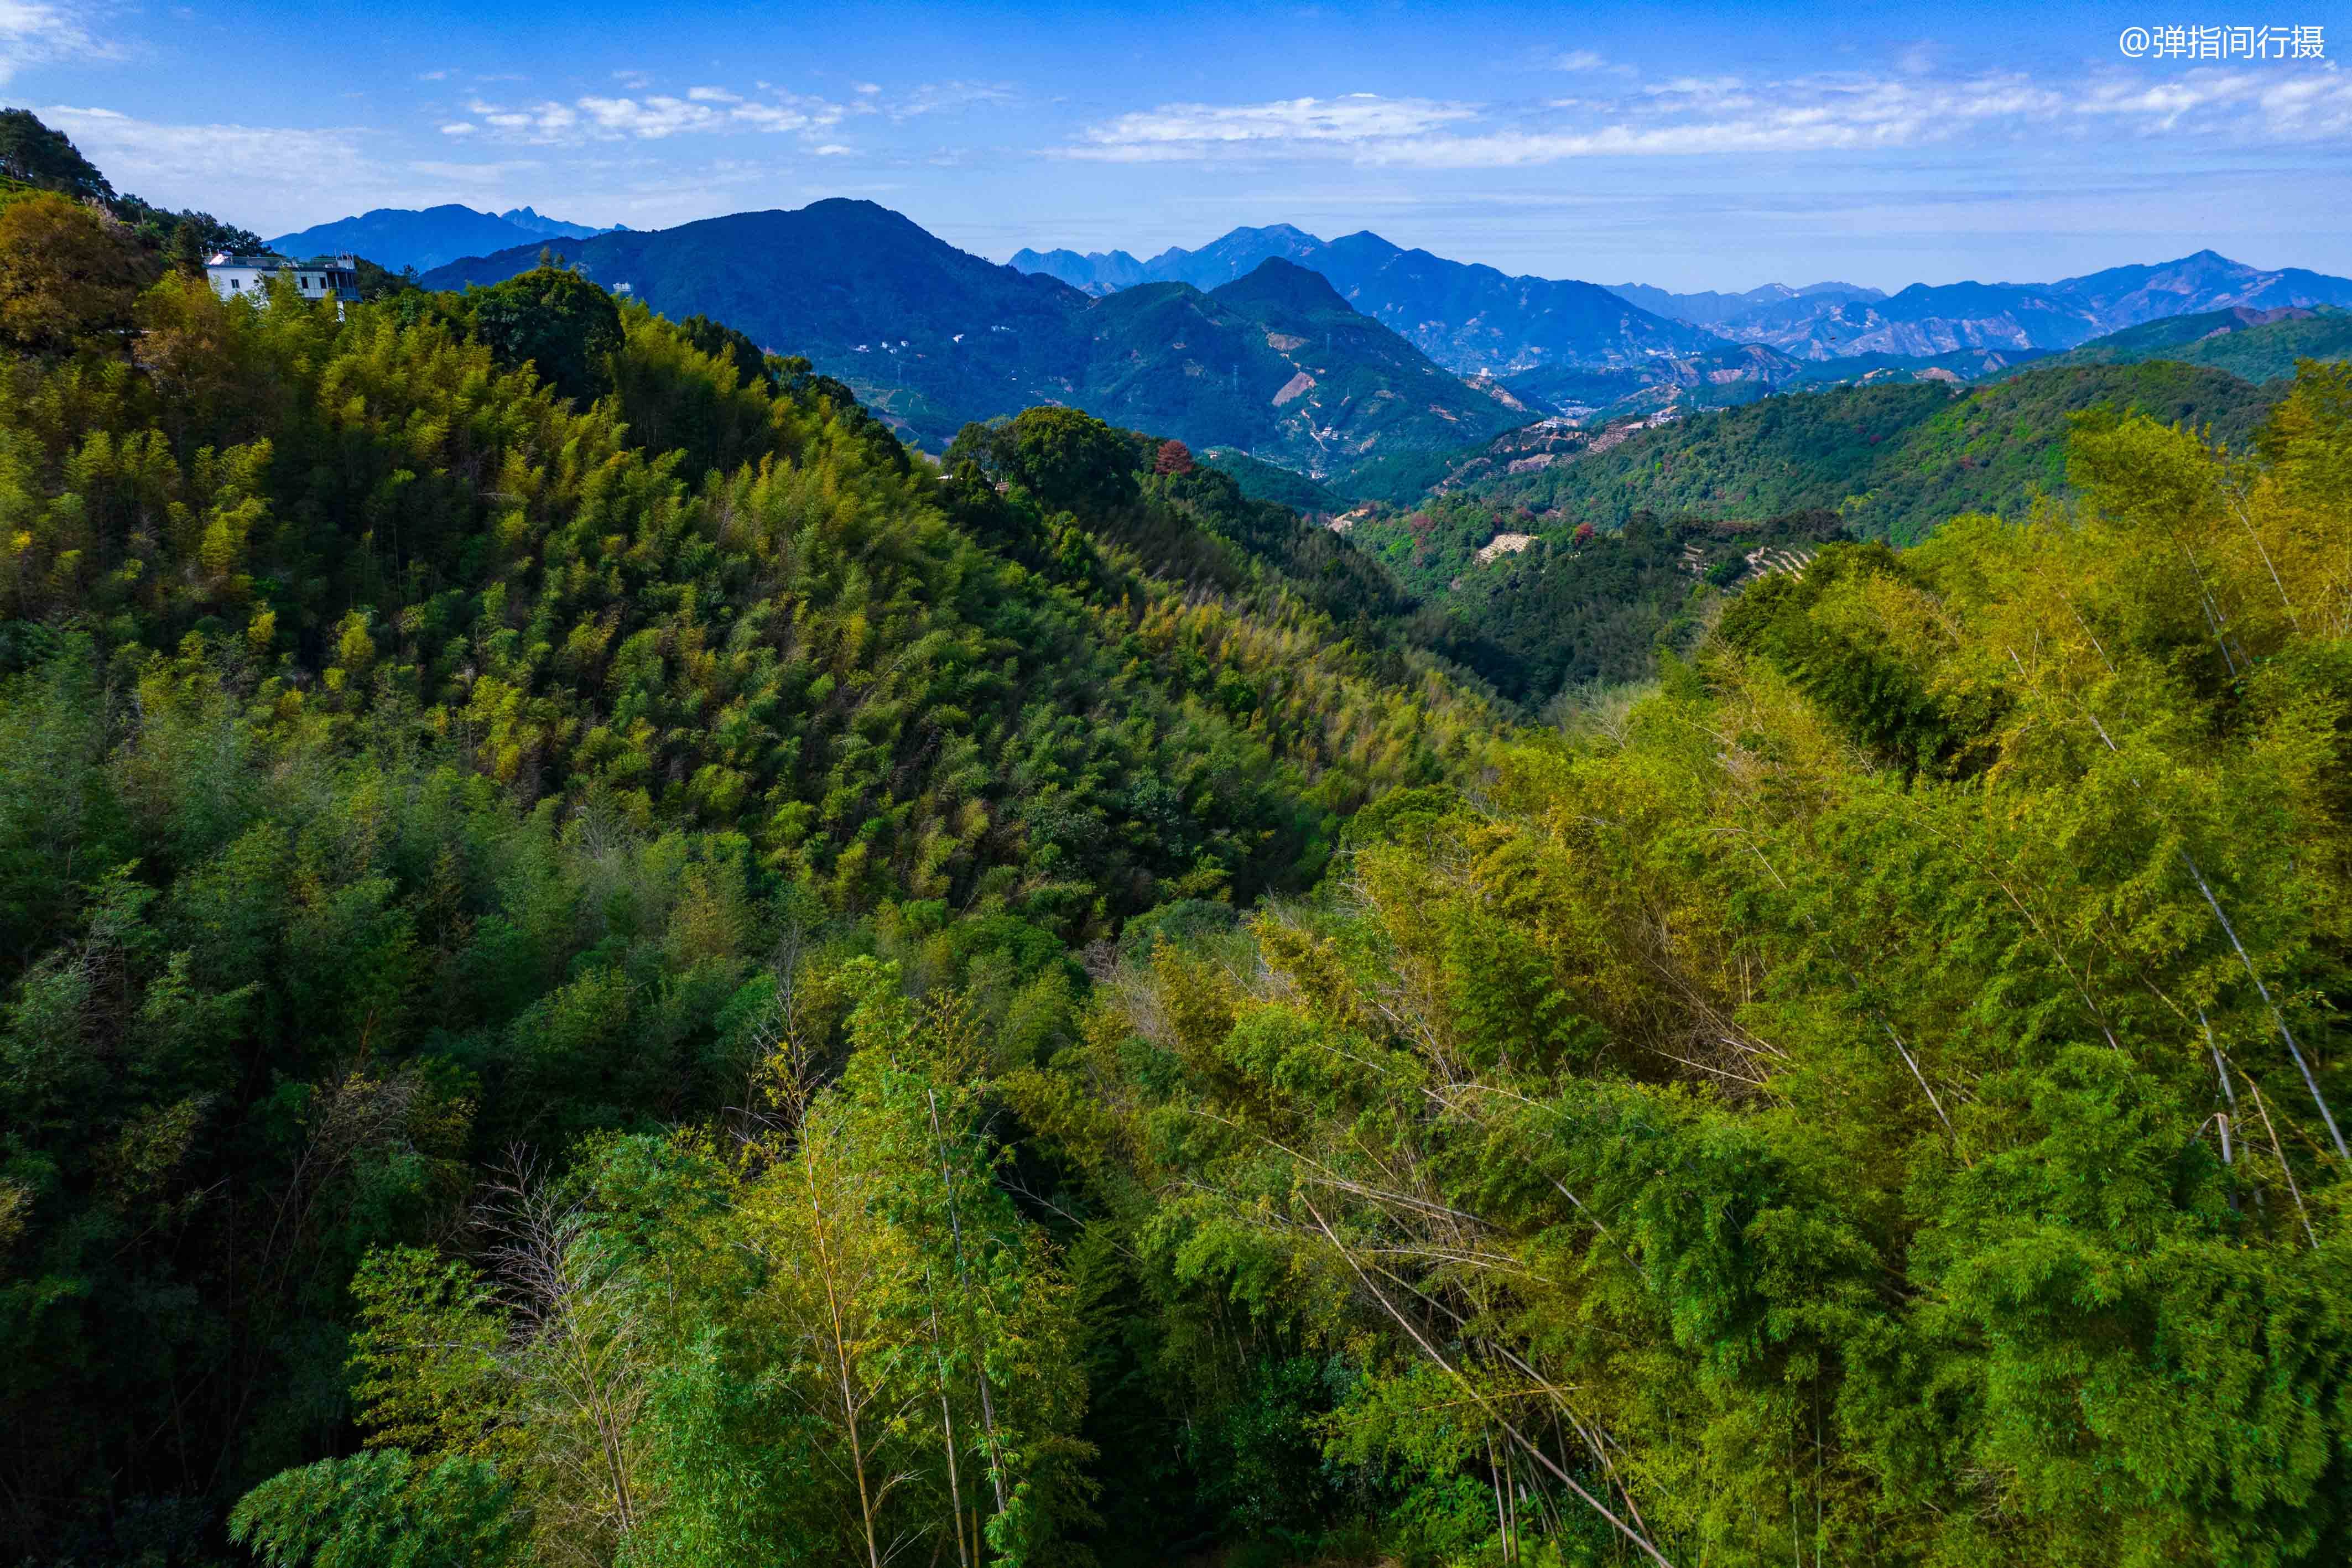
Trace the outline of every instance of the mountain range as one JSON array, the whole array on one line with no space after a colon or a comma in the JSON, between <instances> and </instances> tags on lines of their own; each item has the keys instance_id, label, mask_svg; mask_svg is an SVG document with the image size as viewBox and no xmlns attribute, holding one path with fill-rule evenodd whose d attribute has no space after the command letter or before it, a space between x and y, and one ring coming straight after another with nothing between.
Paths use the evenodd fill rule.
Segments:
<instances>
[{"instance_id":1,"label":"mountain range","mask_svg":"<svg viewBox=\"0 0 2352 1568\"><path fill-rule=\"evenodd\" d=\"M1773 349L1795 361L1822 361L1875 355L1925 360L1975 350L2015 357L2060 351L2148 319L2238 308L2266 309L2352 305L2352 280L2297 268L2263 270L2205 250L2170 262L2117 267L2052 283L1914 285L1893 295L1850 283L1771 284L1739 293L1675 293L1634 282L1613 286L1507 276L1494 269L1400 248L1367 231L1328 243L1287 225L1238 228L1195 252L1174 247L1143 263L1125 252L1020 251L1011 263L1097 294L1167 277L1203 285L1272 254L1322 272L1356 308L1386 322L1449 369L1517 377L1538 369L1635 367L1647 385L1664 385L1715 372L1722 365L1662 362L1719 353L1723 340Z\"/></svg>"},{"instance_id":2,"label":"mountain range","mask_svg":"<svg viewBox=\"0 0 2352 1568\"><path fill-rule=\"evenodd\" d=\"M2271 309L2352 305L2352 280L2297 268L2263 270L2206 250L2170 262L2116 267L2053 283L1918 285L1874 299L1809 296L1773 302L1714 324L1714 331L1736 341L1767 344L1800 359L1824 360L1870 353L1932 355L1975 348L2062 350L2152 319L2234 308Z\"/></svg>"},{"instance_id":3,"label":"mountain range","mask_svg":"<svg viewBox=\"0 0 2352 1568\"><path fill-rule=\"evenodd\" d=\"M1068 250L1016 252L1009 265L1024 272L1050 276L1086 292L1102 295L1146 282L1181 281L1206 289L1245 274L1268 257L1283 259L1320 273L1354 308L1385 324L1438 363L1460 374L1503 376L1549 364L1638 365L1663 356L1706 351L1721 347L1704 328L1654 313L1596 284L1509 276L1494 267L1452 261L1421 249L1406 249L1366 230L1328 241L1287 225L1238 228L1195 252L1174 247L1141 263L1122 250L1086 256Z\"/></svg>"},{"instance_id":4,"label":"mountain range","mask_svg":"<svg viewBox=\"0 0 2352 1568\"><path fill-rule=\"evenodd\" d=\"M544 217L528 205L492 214L453 203L419 210L383 208L278 236L268 242L272 249L297 256L350 252L394 271L412 266L423 271L462 257L482 255L549 238L583 238L614 230Z\"/></svg>"},{"instance_id":5,"label":"mountain range","mask_svg":"<svg viewBox=\"0 0 2352 1568\"><path fill-rule=\"evenodd\" d=\"M496 282L534 266L543 248L670 316L709 315L840 378L908 437L937 448L966 423L1056 402L1328 478L1405 454L1451 450L1543 413L1592 422L1629 413L1738 406L1785 389L1849 382L1978 382L2142 324L2239 311L2176 340L2181 344L2260 319L2352 304L2352 280L2300 269L2263 271L2206 251L2168 263L2120 267L2048 284L1915 285L1892 295L1843 281L1696 293L1517 276L1399 246L1367 230L1329 241L1287 224L1237 228L1194 251L1175 246L1142 261L1127 252L1021 251L1003 267L956 249L900 215L869 203L835 200L788 212L742 214L646 233L562 224L522 207L498 215L453 205L415 213L381 211L279 239L282 248L349 248L394 266L423 246L498 242L426 272L433 287ZM2210 361L2242 373L2273 360L2285 350L2252 346ZM2341 323L2307 329L2330 344Z\"/></svg>"},{"instance_id":6,"label":"mountain range","mask_svg":"<svg viewBox=\"0 0 2352 1568\"><path fill-rule=\"evenodd\" d=\"M1804 298L1831 303L1852 300L1873 301L1885 298L1885 291L1841 282L1824 282L1795 287L1776 283L1737 293L1708 291L1676 293L1636 282L1611 286L1611 291L1652 313L1708 328L1763 308Z\"/></svg>"},{"instance_id":7,"label":"mountain range","mask_svg":"<svg viewBox=\"0 0 2352 1568\"><path fill-rule=\"evenodd\" d=\"M1593 425L1630 413L1652 413L1672 405L1685 412L1738 406L1779 392L1937 382L1952 386L2006 379L2034 370L2132 364L2159 360L2223 371L2254 385L2289 378L2300 360L2338 361L2352 357L2352 311L2325 305L2263 308L2243 306L2148 320L2053 354L2039 348L1977 347L1928 355L1871 352L1803 361L1759 343L1654 362L1639 369L1545 368L1511 377L1505 385L1525 402Z\"/></svg>"},{"instance_id":8,"label":"mountain range","mask_svg":"<svg viewBox=\"0 0 2352 1568\"><path fill-rule=\"evenodd\" d=\"M1013 254L1008 264L1025 273L1044 273L1097 297L1147 282L1185 282L1206 290L1244 275L1265 259L1276 257L1303 264L1326 243L1287 224L1258 227L1238 227L1197 252L1173 246L1143 262L1122 250L1082 255L1066 248L1044 254L1027 248Z\"/></svg>"},{"instance_id":9,"label":"mountain range","mask_svg":"<svg viewBox=\"0 0 2352 1568\"><path fill-rule=\"evenodd\" d=\"M1093 297L1054 278L993 264L948 245L903 216L869 202L832 199L796 210L740 214L653 232L622 232L543 242L585 275L674 319L706 314L847 382L877 414L934 450L965 424L1045 403L1070 403L1115 423L1176 436L1196 446L1228 446L1318 477L1394 450L1447 447L1484 439L1537 413L1496 383L1467 383L1341 298L1324 276L1270 255L1206 291L1186 281L1154 282ZM536 266L541 241L435 268L421 280L434 289L496 283Z\"/></svg>"}]
</instances>

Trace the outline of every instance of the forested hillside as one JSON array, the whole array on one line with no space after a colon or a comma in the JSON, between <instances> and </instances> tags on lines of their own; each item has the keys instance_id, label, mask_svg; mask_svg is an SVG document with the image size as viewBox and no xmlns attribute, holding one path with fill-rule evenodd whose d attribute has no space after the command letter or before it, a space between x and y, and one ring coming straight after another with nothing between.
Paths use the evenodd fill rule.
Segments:
<instances>
[{"instance_id":1,"label":"forested hillside","mask_svg":"<svg viewBox=\"0 0 2352 1568\"><path fill-rule=\"evenodd\" d=\"M1476 486L1494 504L1547 513L1546 531L1565 533L1583 522L1609 530L1639 513L1748 521L1817 508L1838 513L1864 536L1914 543L1953 516L1976 509L2015 514L2037 493L2063 488L2068 414L2099 407L2142 412L2161 421L2210 428L2216 440L2242 448L2276 395L2221 371L2156 362L2045 371L2032 366L2011 380L1963 392L1935 382L1864 386L1780 397L1638 431L1604 451Z\"/></svg>"},{"instance_id":2,"label":"forested hillside","mask_svg":"<svg viewBox=\"0 0 2352 1568\"><path fill-rule=\"evenodd\" d=\"M2251 382L2261 382L2290 377L2300 360L2340 361L2352 357L2352 311L2324 307L2316 309L2285 308L2261 310L2244 308L2164 319L2101 338L2046 362L2049 367L2126 363L2158 359L2222 370Z\"/></svg>"},{"instance_id":3,"label":"forested hillside","mask_svg":"<svg viewBox=\"0 0 2352 1568\"><path fill-rule=\"evenodd\" d=\"M6 275L0 381L0 1555L48 1568L1307 1564L1425 1568L2337 1564L2352 1553L2352 370L2317 365L2206 435L2110 406L2068 427L2069 505L1959 518L1901 552L1811 510L1591 530L1482 567L1515 611L1450 620L1418 594L1471 525L1439 516L1398 562L1265 500L1175 440L1056 408L965 427L932 462L810 365L702 317L671 321L559 266L457 294L398 287L364 305L222 298L90 209L47 193L0 208L0 253L73 262ZM1580 691L1539 727L1504 703L1612 672L1668 612L1653 680ZM1865 388L1890 436L1941 431L1946 393Z\"/></svg>"}]
</instances>

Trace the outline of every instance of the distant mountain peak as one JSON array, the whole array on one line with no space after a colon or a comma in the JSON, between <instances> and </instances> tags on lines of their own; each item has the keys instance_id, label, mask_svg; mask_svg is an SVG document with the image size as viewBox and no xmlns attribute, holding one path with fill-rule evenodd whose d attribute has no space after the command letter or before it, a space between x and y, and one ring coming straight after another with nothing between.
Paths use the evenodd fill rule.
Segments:
<instances>
[{"instance_id":1,"label":"distant mountain peak","mask_svg":"<svg viewBox=\"0 0 2352 1568\"><path fill-rule=\"evenodd\" d=\"M1097 297L1143 282L1147 277L1146 265L1123 250L1080 252L1066 247L1043 252L1025 246L1010 256L1007 265L1023 273L1043 275Z\"/></svg>"},{"instance_id":2,"label":"distant mountain peak","mask_svg":"<svg viewBox=\"0 0 2352 1568\"><path fill-rule=\"evenodd\" d=\"M903 214L869 199L838 196L813 201L799 212L831 218L852 217L869 222L882 221L911 227L919 227Z\"/></svg>"}]
</instances>

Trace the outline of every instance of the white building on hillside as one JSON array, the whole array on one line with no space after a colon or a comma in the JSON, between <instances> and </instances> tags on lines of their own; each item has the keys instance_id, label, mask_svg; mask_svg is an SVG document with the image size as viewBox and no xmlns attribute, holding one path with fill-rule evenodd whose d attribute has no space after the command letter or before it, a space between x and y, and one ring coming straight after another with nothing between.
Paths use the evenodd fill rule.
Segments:
<instances>
[{"instance_id":1,"label":"white building on hillside","mask_svg":"<svg viewBox=\"0 0 2352 1568\"><path fill-rule=\"evenodd\" d=\"M235 254L225 252L210 256L205 267L212 287L224 299L250 296L259 304L266 304L268 281L282 275L291 279L304 300L332 298L348 303L359 301L355 256L347 254L300 261L269 253Z\"/></svg>"}]
</instances>

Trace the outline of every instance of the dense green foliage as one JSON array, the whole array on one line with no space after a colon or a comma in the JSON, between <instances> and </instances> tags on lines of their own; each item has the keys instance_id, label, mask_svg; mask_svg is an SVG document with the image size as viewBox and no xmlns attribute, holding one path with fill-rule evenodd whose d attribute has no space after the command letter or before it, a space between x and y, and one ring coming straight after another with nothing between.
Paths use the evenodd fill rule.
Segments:
<instances>
[{"instance_id":1,"label":"dense green foliage","mask_svg":"<svg viewBox=\"0 0 2352 1568\"><path fill-rule=\"evenodd\" d=\"M2347 1294L2345 1003L2352 970L2345 893L2352 840L2352 375L2310 373L2271 430L2267 474L2233 470L2189 436L2141 420L2078 434L2079 513L1963 519L1910 555L1846 544L1737 600L1717 639L1645 695L1598 704L1563 735L1507 749L1481 794L1401 791L1356 819L1346 875L1234 935L1157 948L1102 986L1083 1044L1011 1090L1095 1206L1161 1312L1160 1376L1229 1422L1286 1418L1311 1444L1248 1448L1243 1468L1283 1476L1255 1525L1434 1563L2321 1564L2352 1550L2352 1294ZM1209 1323L1248 1348L1222 1392L1188 1363Z\"/></svg>"},{"instance_id":2,"label":"dense green foliage","mask_svg":"<svg viewBox=\"0 0 2352 1568\"><path fill-rule=\"evenodd\" d=\"M1234 449L1213 449L1202 455L1231 474L1249 498L1274 502L1302 513L1328 514L1341 510L1339 497L1327 486L1289 469L1254 458Z\"/></svg>"},{"instance_id":3,"label":"dense green foliage","mask_svg":"<svg viewBox=\"0 0 2352 1568\"><path fill-rule=\"evenodd\" d=\"M1389 461L1358 471L1351 492L1376 492L1350 520L1352 540L1445 617L1430 641L1512 699L1538 708L1565 687L1646 677L1659 650L1685 650L1710 617L1715 598L1764 570L1763 549L1790 565L1812 545L1850 534L1914 542L1965 509L2021 517L2038 497L2070 495L2065 455L2069 419L2084 410L2131 411L2210 429L2214 438L2242 450L2279 388L2259 389L2215 371L2167 363L2091 369L2069 363L1964 393L1935 382L1893 382L1773 398L1733 413L1689 415L1664 424L1567 432L1538 424L1475 447ZM2326 315L2252 329L2251 336L2336 320ZM1575 372L1604 393L1607 372Z\"/></svg>"},{"instance_id":4,"label":"dense green foliage","mask_svg":"<svg viewBox=\"0 0 2352 1568\"><path fill-rule=\"evenodd\" d=\"M0 363L0 1554L41 1565L270 1568L1393 1563L1403 1568L2335 1564L2352 1552L2352 1166L2337 1110L2352 1110L2352 371L2309 367L2244 451L2112 410L2072 422L2069 505L1960 517L1915 549L1838 539L1832 513L1578 532L1478 565L1434 612L1376 557L1167 441L1055 407L963 429L940 465L909 453L839 384L708 318L676 324L552 265L459 296L397 287L350 308L57 270L18 288L19 319L96 324L15 340ZM1507 729L1433 648L1529 698L1643 664L1649 685L1580 693L1543 732ZM1496 512L1476 495L1428 507L1405 573L1450 572ZM40 233L129 245L84 210L44 195Z\"/></svg>"},{"instance_id":5,"label":"dense green foliage","mask_svg":"<svg viewBox=\"0 0 2352 1568\"><path fill-rule=\"evenodd\" d=\"M1800 570L1816 546L1848 534L1840 517L1825 510L1748 521L1685 517L1667 521L1643 512L1612 532L1583 525L1563 535L1549 531L1557 520L1495 504L1475 485L1434 494L1411 508L1365 506L1349 516L1348 538L1424 601L1423 639L1526 710L1540 710L1565 690L1646 679L1661 653L1685 653L1710 622L1724 596L1774 570Z\"/></svg>"},{"instance_id":6,"label":"dense green foliage","mask_svg":"<svg viewBox=\"0 0 2352 1568\"><path fill-rule=\"evenodd\" d=\"M1835 516L1816 512L1770 518L1756 523L1667 522L1641 514L1617 533L1544 539L1523 552L1502 556L1468 572L1446 603L1448 622L1462 633L1440 643L1453 657L1519 703L1539 708L1562 691L1647 678L1664 655L1685 653L1698 640L1726 597L1773 572L1802 570L1819 545L1844 535Z\"/></svg>"}]
</instances>

